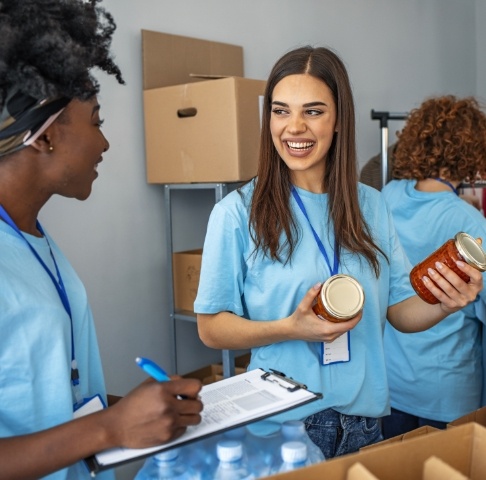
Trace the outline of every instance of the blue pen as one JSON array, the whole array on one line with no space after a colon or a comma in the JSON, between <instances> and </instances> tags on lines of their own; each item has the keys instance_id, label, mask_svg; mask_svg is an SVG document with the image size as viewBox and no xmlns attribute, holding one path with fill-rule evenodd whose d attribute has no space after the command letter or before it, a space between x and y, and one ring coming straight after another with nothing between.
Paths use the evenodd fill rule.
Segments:
<instances>
[{"instance_id":1,"label":"blue pen","mask_svg":"<svg viewBox=\"0 0 486 480\"><path fill-rule=\"evenodd\" d=\"M170 381L170 377L168 375L161 367L151 360L146 358L141 357L137 357L135 360L137 364L141 368L149 375L156 380L160 382Z\"/></svg>"}]
</instances>

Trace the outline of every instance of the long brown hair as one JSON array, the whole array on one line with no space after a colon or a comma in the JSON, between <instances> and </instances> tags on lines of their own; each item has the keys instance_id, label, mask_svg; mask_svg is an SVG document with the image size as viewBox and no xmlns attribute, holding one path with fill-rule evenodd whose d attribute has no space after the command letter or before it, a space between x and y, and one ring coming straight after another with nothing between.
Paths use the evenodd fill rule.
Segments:
<instances>
[{"instance_id":1,"label":"long brown hair","mask_svg":"<svg viewBox=\"0 0 486 480\"><path fill-rule=\"evenodd\" d=\"M324 217L327 212L323 212L323 221L333 222L338 255L342 248L365 257L378 277L380 269L377 252L384 254L374 241L360 209L358 199L358 172L355 139L355 118L353 96L345 66L336 54L327 48L306 46L288 52L277 61L268 78L264 98L259 164L255 188L251 203L249 223L251 235L256 247L271 258L284 263L291 261L293 252L298 241L299 233L298 227L290 207L291 182L289 169L280 157L273 143L270 128L271 107L273 91L278 82L290 74L308 74L324 82L332 92L337 110L336 133L329 151L323 185L329 197L329 217ZM287 239L281 244L282 231Z\"/></svg>"}]
</instances>

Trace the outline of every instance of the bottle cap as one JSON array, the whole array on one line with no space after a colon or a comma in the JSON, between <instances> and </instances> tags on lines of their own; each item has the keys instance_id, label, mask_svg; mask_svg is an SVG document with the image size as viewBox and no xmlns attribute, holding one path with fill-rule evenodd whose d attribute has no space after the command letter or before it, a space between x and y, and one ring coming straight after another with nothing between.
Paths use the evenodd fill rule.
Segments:
<instances>
[{"instance_id":1,"label":"bottle cap","mask_svg":"<svg viewBox=\"0 0 486 480\"><path fill-rule=\"evenodd\" d=\"M236 440L222 440L217 443L217 456L219 460L228 462L235 461L241 459L243 454L243 450L242 443Z\"/></svg>"},{"instance_id":2,"label":"bottle cap","mask_svg":"<svg viewBox=\"0 0 486 480\"><path fill-rule=\"evenodd\" d=\"M299 463L304 462L307 458L307 446L305 443L298 441L284 442L281 447L281 452L282 460L287 463Z\"/></svg>"},{"instance_id":3,"label":"bottle cap","mask_svg":"<svg viewBox=\"0 0 486 480\"><path fill-rule=\"evenodd\" d=\"M167 450L157 453L155 456L157 460L164 461L171 461L177 458L179 454L180 450L181 449L175 448Z\"/></svg>"},{"instance_id":4,"label":"bottle cap","mask_svg":"<svg viewBox=\"0 0 486 480\"><path fill-rule=\"evenodd\" d=\"M339 319L349 319L355 317L363 307L364 301L364 292L361 286L357 280L350 276L345 274L337 274L326 280L321 289L321 299L324 306L331 315Z\"/></svg>"},{"instance_id":5,"label":"bottle cap","mask_svg":"<svg viewBox=\"0 0 486 480\"><path fill-rule=\"evenodd\" d=\"M281 428L282 436L287 439L296 439L301 437L306 434L304 422L299 420L288 420L283 423Z\"/></svg>"},{"instance_id":6,"label":"bottle cap","mask_svg":"<svg viewBox=\"0 0 486 480\"><path fill-rule=\"evenodd\" d=\"M455 241L456 247L465 262L474 267L480 271L486 271L486 254L479 243L477 242L475 238L468 234L463 232L458 232L455 237Z\"/></svg>"}]
</instances>

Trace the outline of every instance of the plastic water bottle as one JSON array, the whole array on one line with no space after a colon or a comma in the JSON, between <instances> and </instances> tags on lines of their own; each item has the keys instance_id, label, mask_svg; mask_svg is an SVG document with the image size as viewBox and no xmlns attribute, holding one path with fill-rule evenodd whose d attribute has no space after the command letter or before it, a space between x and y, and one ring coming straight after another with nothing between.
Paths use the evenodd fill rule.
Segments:
<instances>
[{"instance_id":1,"label":"plastic water bottle","mask_svg":"<svg viewBox=\"0 0 486 480\"><path fill-rule=\"evenodd\" d=\"M298 469L310 464L308 460L307 446L304 442L298 441L289 441L291 442L286 442L281 445L281 454L282 462L278 469L279 473Z\"/></svg>"},{"instance_id":2,"label":"plastic water bottle","mask_svg":"<svg viewBox=\"0 0 486 480\"><path fill-rule=\"evenodd\" d=\"M214 479L217 480L248 480L256 478L249 470L244 458L243 445L241 441L237 440L222 440L217 443L216 449L219 462L215 472Z\"/></svg>"},{"instance_id":3,"label":"plastic water bottle","mask_svg":"<svg viewBox=\"0 0 486 480\"><path fill-rule=\"evenodd\" d=\"M324 455L319 447L313 443L306 431L304 422L299 420L291 420L283 422L281 430L283 443L290 441L301 441L307 445L308 462L312 464L321 462L325 460Z\"/></svg>"},{"instance_id":4,"label":"plastic water bottle","mask_svg":"<svg viewBox=\"0 0 486 480\"><path fill-rule=\"evenodd\" d=\"M180 450L176 448L158 453L146 460L144 464L137 474L134 480L166 480L170 479L177 480L198 480L200 477L198 473L188 468L181 460L179 454Z\"/></svg>"},{"instance_id":5,"label":"plastic water bottle","mask_svg":"<svg viewBox=\"0 0 486 480\"><path fill-rule=\"evenodd\" d=\"M265 477L271 474L272 470L276 464L280 462L280 447L282 443L281 428L279 424L278 427L274 432L263 434L258 434L250 429L248 431L246 442L248 446L249 456L248 462L250 470L254 473L255 478Z\"/></svg>"},{"instance_id":6,"label":"plastic water bottle","mask_svg":"<svg viewBox=\"0 0 486 480\"><path fill-rule=\"evenodd\" d=\"M180 455L183 462L194 471L198 472L200 480L212 480L218 463L218 460L216 456L216 443L223 438L222 434L218 434L184 445L181 449L181 453Z\"/></svg>"}]
</instances>

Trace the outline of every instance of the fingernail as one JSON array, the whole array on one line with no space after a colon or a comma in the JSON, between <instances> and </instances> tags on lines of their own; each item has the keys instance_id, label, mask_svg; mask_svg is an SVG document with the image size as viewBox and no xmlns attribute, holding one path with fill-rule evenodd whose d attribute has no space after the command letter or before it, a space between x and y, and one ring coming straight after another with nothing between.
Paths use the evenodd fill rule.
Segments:
<instances>
[{"instance_id":1,"label":"fingernail","mask_svg":"<svg viewBox=\"0 0 486 480\"><path fill-rule=\"evenodd\" d=\"M461 267L464 267L465 265L465 263L459 260L455 262L457 263L456 264Z\"/></svg>"},{"instance_id":2,"label":"fingernail","mask_svg":"<svg viewBox=\"0 0 486 480\"><path fill-rule=\"evenodd\" d=\"M317 282L319 283L317 283L312 287L316 290L319 290L321 288L322 284L323 283Z\"/></svg>"},{"instance_id":3,"label":"fingernail","mask_svg":"<svg viewBox=\"0 0 486 480\"><path fill-rule=\"evenodd\" d=\"M436 273L433 269L429 268L428 267L428 272L430 276L434 276Z\"/></svg>"},{"instance_id":4,"label":"fingernail","mask_svg":"<svg viewBox=\"0 0 486 480\"><path fill-rule=\"evenodd\" d=\"M422 280L425 284L429 282L429 281L428 277L424 276L423 275Z\"/></svg>"},{"instance_id":5,"label":"fingernail","mask_svg":"<svg viewBox=\"0 0 486 480\"><path fill-rule=\"evenodd\" d=\"M443 269L443 264L440 262L436 262L435 264L436 268L440 270Z\"/></svg>"}]
</instances>

